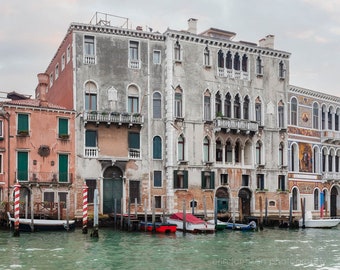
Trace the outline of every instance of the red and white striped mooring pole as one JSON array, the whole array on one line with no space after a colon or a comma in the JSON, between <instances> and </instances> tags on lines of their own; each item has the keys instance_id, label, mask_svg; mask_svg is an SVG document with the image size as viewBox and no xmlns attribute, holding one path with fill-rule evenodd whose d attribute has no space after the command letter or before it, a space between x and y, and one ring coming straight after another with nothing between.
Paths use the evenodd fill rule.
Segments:
<instances>
[{"instance_id":1,"label":"red and white striped mooring pole","mask_svg":"<svg viewBox=\"0 0 340 270\"><path fill-rule=\"evenodd\" d=\"M87 234L87 229L88 211L88 187L85 182L83 186L83 226L82 230L83 234Z\"/></svg>"},{"instance_id":2,"label":"red and white striped mooring pole","mask_svg":"<svg viewBox=\"0 0 340 270\"><path fill-rule=\"evenodd\" d=\"M14 225L14 236L18 236L20 235L19 230L19 224L20 204L20 184L15 184L14 187L14 216L15 220Z\"/></svg>"}]
</instances>

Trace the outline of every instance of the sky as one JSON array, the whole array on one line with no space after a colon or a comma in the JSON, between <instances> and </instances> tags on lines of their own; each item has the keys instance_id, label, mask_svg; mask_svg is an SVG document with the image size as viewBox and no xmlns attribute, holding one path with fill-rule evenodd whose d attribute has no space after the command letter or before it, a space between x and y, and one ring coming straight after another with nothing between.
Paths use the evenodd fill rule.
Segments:
<instances>
[{"instance_id":1,"label":"sky","mask_svg":"<svg viewBox=\"0 0 340 270\"><path fill-rule=\"evenodd\" d=\"M290 64L290 84L340 97L340 87L338 77L340 77L340 0L184 0L124 0L60 0L56 1L44 0L0 0L0 93L13 91L33 96L37 83L37 74L45 71L72 22L89 23L96 12L100 12L128 18L129 26L133 28L137 26L150 27L155 31L163 33L169 28L175 30L187 30L187 22L190 17L198 20L197 29L199 34L211 27L217 28L237 33L234 41L247 41L257 43L262 38L269 34L276 36L274 48L291 53Z\"/></svg>"}]
</instances>

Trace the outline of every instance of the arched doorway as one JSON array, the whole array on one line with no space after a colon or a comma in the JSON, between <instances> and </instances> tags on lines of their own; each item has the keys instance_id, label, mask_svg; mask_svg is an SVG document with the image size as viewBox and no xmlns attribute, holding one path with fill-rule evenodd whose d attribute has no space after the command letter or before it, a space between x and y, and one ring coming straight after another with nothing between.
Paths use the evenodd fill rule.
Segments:
<instances>
[{"instance_id":1,"label":"arched doorway","mask_svg":"<svg viewBox=\"0 0 340 270\"><path fill-rule=\"evenodd\" d=\"M334 186L333 186L331 190L330 199L330 216L333 217L337 216L337 203L339 199L338 194L339 196L338 187Z\"/></svg>"},{"instance_id":2,"label":"arched doorway","mask_svg":"<svg viewBox=\"0 0 340 270\"><path fill-rule=\"evenodd\" d=\"M123 196L123 186L122 173L121 169L115 166L111 166L107 168L106 168L103 174L103 213L105 214L109 213L113 213L115 209L115 202L116 200L116 205L117 213L122 213L122 209L121 200Z\"/></svg>"},{"instance_id":3,"label":"arched doorway","mask_svg":"<svg viewBox=\"0 0 340 270\"><path fill-rule=\"evenodd\" d=\"M242 220L242 217L251 215L250 206L251 198L251 194L250 190L246 188L242 188L239 192L238 196L239 198L240 206L239 204L240 217Z\"/></svg>"},{"instance_id":4,"label":"arched doorway","mask_svg":"<svg viewBox=\"0 0 340 270\"><path fill-rule=\"evenodd\" d=\"M216 204L217 210L216 208L217 214L223 215L229 212L229 196L228 189L224 187L221 187L217 189L215 195L217 203Z\"/></svg>"}]
</instances>

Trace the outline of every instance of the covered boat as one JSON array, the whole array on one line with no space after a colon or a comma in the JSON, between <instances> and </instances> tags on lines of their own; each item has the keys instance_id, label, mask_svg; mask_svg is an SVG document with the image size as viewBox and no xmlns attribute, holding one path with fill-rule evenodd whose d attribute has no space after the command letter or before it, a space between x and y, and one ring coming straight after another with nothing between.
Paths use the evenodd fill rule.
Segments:
<instances>
[{"instance_id":1,"label":"covered boat","mask_svg":"<svg viewBox=\"0 0 340 270\"><path fill-rule=\"evenodd\" d=\"M177 225L175 224L170 223L166 222L155 222L154 224L151 222L147 222L141 221L140 224L140 229L141 231L145 231L161 233L175 233L177 230Z\"/></svg>"},{"instance_id":2,"label":"covered boat","mask_svg":"<svg viewBox=\"0 0 340 270\"><path fill-rule=\"evenodd\" d=\"M256 230L256 222L254 221L252 221L247 224L238 223L228 222L222 222L224 221L217 220L216 229L219 230L229 229L234 230L248 231L252 231ZM209 220L208 223L216 225L214 220Z\"/></svg>"},{"instance_id":3,"label":"covered boat","mask_svg":"<svg viewBox=\"0 0 340 270\"><path fill-rule=\"evenodd\" d=\"M210 224L207 222L191 214L187 213L185 216L185 231L195 233L213 233L215 230L215 226L214 224ZM184 223L183 221L184 217L183 213L174 213L167 219L169 223L175 224L177 225L177 229L180 230L184 230L184 226L183 228Z\"/></svg>"},{"instance_id":4,"label":"covered boat","mask_svg":"<svg viewBox=\"0 0 340 270\"><path fill-rule=\"evenodd\" d=\"M75 221L73 220L58 220L38 219L33 219L33 223L34 231L46 231L67 230L71 230L75 228ZM31 232L32 231L31 227L32 219L27 219L19 218L19 229L20 231L24 231ZM15 218L11 217L10 213L7 213L10 223L11 221L11 226L15 227L14 226Z\"/></svg>"},{"instance_id":5,"label":"covered boat","mask_svg":"<svg viewBox=\"0 0 340 270\"><path fill-rule=\"evenodd\" d=\"M313 219L312 215L313 214L309 211L306 212L306 217L304 223L302 217L299 221L299 227L310 228L330 228L335 227L340 223L340 219L324 218L317 219Z\"/></svg>"}]
</instances>

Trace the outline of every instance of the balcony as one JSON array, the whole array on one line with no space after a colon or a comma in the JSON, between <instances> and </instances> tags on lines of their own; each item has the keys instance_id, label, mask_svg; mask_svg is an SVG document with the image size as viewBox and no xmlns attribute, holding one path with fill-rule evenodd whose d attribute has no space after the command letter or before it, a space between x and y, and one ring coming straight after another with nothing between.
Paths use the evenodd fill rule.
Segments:
<instances>
[{"instance_id":1,"label":"balcony","mask_svg":"<svg viewBox=\"0 0 340 270\"><path fill-rule=\"evenodd\" d=\"M21 184L27 183L28 184L46 185L55 184L59 184L63 183L68 184L72 183L72 173L47 172L35 172L37 171L30 172L24 171L26 172L17 171L16 174L16 180Z\"/></svg>"},{"instance_id":2,"label":"balcony","mask_svg":"<svg viewBox=\"0 0 340 270\"><path fill-rule=\"evenodd\" d=\"M218 130L224 129L228 132L230 132L230 130L233 130L237 132L243 132L247 134L253 132L253 133L257 132L259 127L258 122L254 121L246 120L242 119L238 119L226 118L222 117L220 118L216 118L215 121L215 128Z\"/></svg>"},{"instance_id":3,"label":"balcony","mask_svg":"<svg viewBox=\"0 0 340 270\"><path fill-rule=\"evenodd\" d=\"M109 125L112 123L120 125L124 124L128 124L130 126L134 125L138 125L142 126L144 121L144 116L138 113L121 113L115 112L93 111L88 111L83 113L84 125L88 122L93 122L97 124L98 125L101 123L107 123L105 124Z\"/></svg>"},{"instance_id":4,"label":"balcony","mask_svg":"<svg viewBox=\"0 0 340 270\"><path fill-rule=\"evenodd\" d=\"M340 143L340 131L327 130L323 130L322 132L321 130L321 142L333 143L337 144Z\"/></svg>"},{"instance_id":5,"label":"balcony","mask_svg":"<svg viewBox=\"0 0 340 270\"><path fill-rule=\"evenodd\" d=\"M140 150L138 149L129 149L129 158L132 159L140 159Z\"/></svg>"},{"instance_id":6,"label":"balcony","mask_svg":"<svg viewBox=\"0 0 340 270\"><path fill-rule=\"evenodd\" d=\"M231 78L245 80L249 80L249 72L238 70L223 68L219 67L217 72L219 77L222 77Z\"/></svg>"},{"instance_id":7,"label":"balcony","mask_svg":"<svg viewBox=\"0 0 340 270\"><path fill-rule=\"evenodd\" d=\"M129 68L134 69L140 69L140 62L141 61L137 60L130 59L129 62Z\"/></svg>"},{"instance_id":8,"label":"balcony","mask_svg":"<svg viewBox=\"0 0 340 270\"><path fill-rule=\"evenodd\" d=\"M96 57L93 55L84 55L84 64L95 64L96 62Z\"/></svg>"},{"instance_id":9,"label":"balcony","mask_svg":"<svg viewBox=\"0 0 340 270\"><path fill-rule=\"evenodd\" d=\"M340 182L340 172L323 172L322 175L322 179L328 181L335 181Z\"/></svg>"},{"instance_id":10,"label":"balcony","mask_svg":"<svg viewBox=\"0 0 340 270\"><path fill-rule=\"evenodd\" d=\"M98 148L96 147L85 147L84 156L84 157L91 158L97 158L98 156Z\"/></svg>"}]
</instances>

